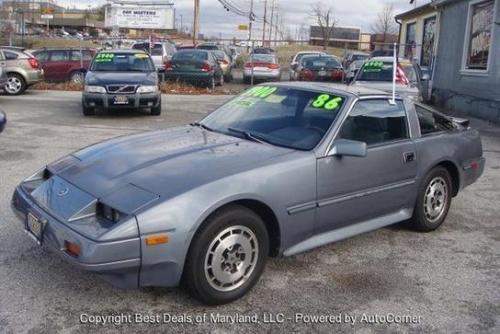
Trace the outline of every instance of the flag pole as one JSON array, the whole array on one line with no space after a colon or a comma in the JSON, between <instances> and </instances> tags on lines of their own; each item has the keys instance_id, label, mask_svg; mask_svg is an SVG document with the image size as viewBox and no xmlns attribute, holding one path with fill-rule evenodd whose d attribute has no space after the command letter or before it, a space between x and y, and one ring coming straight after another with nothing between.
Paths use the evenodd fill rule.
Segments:
<instances>
[{"instance_id":1,"label":"flag pole","mask_svg":"<svg viewBox=\"0 0 500 334\"><path fill-rule=\"evenodd\" d=\"M392 97L391 104L395 104L396 102L395 98L396 92L396 83L397 63L397 56L396 43L394 43L393 46L393 73L392 92Z\"/></svg>"}]
</instances>

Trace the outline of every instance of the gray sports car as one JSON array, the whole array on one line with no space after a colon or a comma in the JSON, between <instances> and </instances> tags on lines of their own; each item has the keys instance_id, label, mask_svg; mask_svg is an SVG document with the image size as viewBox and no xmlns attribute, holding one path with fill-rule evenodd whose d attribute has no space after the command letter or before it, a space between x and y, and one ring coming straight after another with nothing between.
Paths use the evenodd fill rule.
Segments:
<instances>
[{"instance_id":1,"label":"gray sports car","mask_svg":"<svg viewBox=\"0 0 500 334\"><path fill-rule=\"evenodd\" d=\"M38 243L49 247L69 262L81 268L99 273L113 284L122 287L155 286L176 287L182 280L195 296L208 304L226 303L240 297L250 290L259 279L268 256L289 256L358 234L403 221L418 231L430 231L439 227L447 216L451 200L462 189L477 180L484 168L481 140L477 131L470 129L466 120L450 118L428 107L405 98L392 99L387 93L364 88L315 83L276 83L252 88L223 105L198 123L187 126L117 138L82 149L44 167L21 183L15 191L12 203L26 233Z\"/></svg>"}]
</instances>

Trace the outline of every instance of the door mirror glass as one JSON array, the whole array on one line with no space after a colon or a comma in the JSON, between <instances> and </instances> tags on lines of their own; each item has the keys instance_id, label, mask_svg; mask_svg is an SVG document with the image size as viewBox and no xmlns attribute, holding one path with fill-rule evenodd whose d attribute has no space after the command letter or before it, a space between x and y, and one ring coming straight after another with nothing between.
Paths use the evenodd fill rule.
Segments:
<instances>
[{"instance_id":1,"label":"door mirror glass","mask_svg":"<svg viewBox=\"0 0 500 334\"><path fill-rule=\"evenodd\" d=\"M5 127L6 123L7 123L7 119L5 114L4 113L0 111L0 132L2 132Z\"/></svg>"},{"instance_id":2,"label":"door mirror glass","mask_svg":"<svg viewBox=\"0 0 500 334\"><path fill-rule=\"evenodd\" d=\"M367 154L367 144L363 142L351 140L343 139L339 139L335 141L328 155L331 156L340 156L365 157Z\"/></svg>"}]
</instances>

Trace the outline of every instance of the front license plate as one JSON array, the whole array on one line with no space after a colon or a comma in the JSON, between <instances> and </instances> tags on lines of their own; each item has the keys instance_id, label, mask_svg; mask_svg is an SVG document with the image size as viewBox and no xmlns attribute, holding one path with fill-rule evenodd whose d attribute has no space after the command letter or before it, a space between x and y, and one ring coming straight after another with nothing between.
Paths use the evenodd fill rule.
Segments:
<instances>
[{"instance_id":1,"label":"front license plate","mask_svg":"<svg viewBox=\"0 0 500 334\"><path fill-rule=\"evenodd\" d=\"M128 97L126 96L114 96L113 101L114 104L124 105L129 103Z\"/></svg>"},{"instance_id":2,"label":"front license plate","mask_svg":"<svg viewBox=\"0 0 500 334\"><path fill-rule=\"evenodd\" d=\"M26 219L26 228L27 232L35 238L38 243L42 243L43 233L44 223L37 217L33 214L32 213L28 213Z\"/></svg>"},{"instance_id":3,"label":"front license plate","mask_svg":"<svg viewBox=\"0 0 500 334\"><path fill-rule=\"evenodd\" d=\"M326 76L327 74L327 72L325 71L319 71L318 75L321 76Z\"/></svg>"}]
</instances>

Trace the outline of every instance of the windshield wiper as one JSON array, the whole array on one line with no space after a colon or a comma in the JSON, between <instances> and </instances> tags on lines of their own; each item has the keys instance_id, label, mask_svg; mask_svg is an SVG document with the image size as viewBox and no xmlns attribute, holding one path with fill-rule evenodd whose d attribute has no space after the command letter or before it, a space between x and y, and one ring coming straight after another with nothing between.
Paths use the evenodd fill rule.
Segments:
<instances>
[{"instance_id":1,"label":"windshield wiper","mask_svg":"<svg viewBox=\"0 0 500 334\"><path fill-rule=\"evenodd\" d=\"M205 130L210 131L214 131L214 130L199 122L193 122L195 123L190 123L190 126L197 127L199 127Z\"/></svg>"},{"instance_id":2,"label":"windshield wiper","mask_svg":"<svg viewBox=\"0 0 500 334\"><path fill-rule=\"evenodd\" d=\"M244 136L246 139L263 144L271 144L269 141L261 136L255 134L245 130L234 128L227 128L229 131L237 133Z\"/></svg>"}]
</instances>

